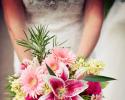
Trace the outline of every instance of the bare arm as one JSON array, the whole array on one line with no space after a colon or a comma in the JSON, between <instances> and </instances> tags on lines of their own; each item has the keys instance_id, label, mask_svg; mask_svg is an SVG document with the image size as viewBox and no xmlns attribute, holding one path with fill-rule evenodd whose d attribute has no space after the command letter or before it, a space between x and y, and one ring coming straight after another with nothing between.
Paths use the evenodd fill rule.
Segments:
<instances>
[{"instance_id":1,"label":"bare arm","mask_svg":"<svg viewBox=\"0 0 125 100\"><path fill-rule=\"evenodd\" d=\"M104 13L103 8L103 0L86 0L85 6L84 19L84 25L83 34L80 45L78 51L78 55L81 56L88 57L90 55L94 48L95 47L100 35L100 32L103 21L103 17Z\"/></svg>"},{"instance_id":2,"label":"bare arm","mask_svg":"<svg viewBox=\"0 0 125 100\"><path fill-rule=\"evenodd\" d=\"M22 47L17 45L16 42L16 40L24 39L25 37L23 32L26 28L25 22L26 18L26 16L23 5L22 0L2 0L3 9L4 11L4 15L7 26L11 39L11 40L16 51L20 60L21 60L26 57L26 58L30 58L31 56L29 52L26 52L24 53L25 48Z\"/></svg>"}]
</instances>

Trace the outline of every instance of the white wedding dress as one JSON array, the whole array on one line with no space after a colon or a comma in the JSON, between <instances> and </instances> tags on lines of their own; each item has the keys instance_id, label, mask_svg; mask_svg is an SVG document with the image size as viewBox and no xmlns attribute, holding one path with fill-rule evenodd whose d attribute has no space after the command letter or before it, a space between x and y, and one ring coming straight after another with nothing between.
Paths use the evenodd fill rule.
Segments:
<instances>
[{"instance_id":1,"label":"white wedding dress","mask_svg":"<svg viewBox=\"0 0 125 100\"><path fill-rule=\"evenodd\" d=\"M122 2L118 0L119 1L116 1L110 11L108 16L107 17L103 26L101 36L95 51L96 53L96 57L104 61L106 65L104 72L102 74L104 75L111 76L117 79L117 81L111 82L108 87L108 88L105 89L104 92L105 95L107 100L125 100L125 2Z\"/></svg>"},{"instance_id":2,"label":"white wedding dress","mask_svg":"<svg viewBox=\"0 0 125 100\"><path fill-rule=\"evenodd\" d=\"M83 24L82 18L83 20L83 12L84 0L23 0L24 4L28 14L27 26L41 25L47 25L48 27L49 32L50 30L50 35L55 35L56 33L57 38L60 43L65 41L68 40L64 45L66 47L71 47L71 49L75 52L77 51L79 43L80 43L80 39L82 34ZM19 62L15 52L15 72L18 72L19 70Z\"/></svg>"},{"instance_id":3,"label":"white wedding dress","mask_svg":"<svg viewBox=\"0 0 125 100\"><path fill-rule=\"evenodd\" d=\"M49 29L52 35L56 34L58 38L59 41L62 42L66 40L68 40L68 42L64 45L69 47L70 46L73 51L76 52L79 44L82 33L83 25L82 21L83 17L83 10L84 0L23 0L29 17L27 22L27 26L37 25L41 24L44 25L48 25L48 29ZM122 3L119 1L114 4L114 5L109 14L103 26L101 39L100 40L95 50L96 54L96 57L104 61L107 65L102 75L106 75L114 77L118 79L118 80L109 84L108 88L105 89L104 94L106 98L106 100L124 100L125 88L124 83L125 85L125 77L124 79L125 71L125 43L125 3ZM15 72L19 72L19 62L17 57L15 53Z\"/></svg>"}]
</instances>

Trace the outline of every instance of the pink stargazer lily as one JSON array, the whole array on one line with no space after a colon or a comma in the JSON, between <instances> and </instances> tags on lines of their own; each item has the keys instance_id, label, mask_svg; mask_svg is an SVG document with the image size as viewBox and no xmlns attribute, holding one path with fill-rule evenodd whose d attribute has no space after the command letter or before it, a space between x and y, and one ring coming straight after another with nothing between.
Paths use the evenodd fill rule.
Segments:
<instances>
[{"instance_id":1,"label":"pink stargazer lily","mask_svg":"<svg viewBox=\"0 0 125 100\"><path fill-rule=\"evenodd\" d=\"M50 76L48 79L48 84L50 87L52 91L52 92L49 93L49 94L41 96L39 100L83 100L83 98L79 96L80 93L84 91L87 87L87 84L81 80L71 79L69 79L69 71L67 67L66 68L65 64L62 63L60 67L60 71L59 75L55 76Z\"/></svg>"}]
</instances>

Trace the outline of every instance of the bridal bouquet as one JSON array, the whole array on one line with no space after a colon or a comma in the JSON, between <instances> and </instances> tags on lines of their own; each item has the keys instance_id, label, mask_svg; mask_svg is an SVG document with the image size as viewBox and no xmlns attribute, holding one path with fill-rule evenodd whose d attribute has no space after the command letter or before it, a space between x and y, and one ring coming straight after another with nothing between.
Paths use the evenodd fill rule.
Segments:
<instances>
[{"instance_id":1,"label":"bridal bouquet","mask_svg":"<svg viewBox=\"0 0 125 100\"><path fill-rule=\"evenodd\" d=\"M23 40L18 40L17 43L22 46L28 48L26 49L31 51L34 57L33 60L25 59L24 59L20 65L20 71L18 75L16 74L9 76L8 89L12 97L12 100L102 100L103 98L102 89L104 89L107 85L108 81L114 80L116 79L104 76L99 75L102 70L103 70L104 66L104 64L100 61L93 59L85 59L82 57L76 57L76 55L69 49L61 46L62 43L59 44L56 40L55 36L49 36L49 31L47 31L46 27L42 26L41 26L33 28L29 28L29 35L25 34L27 39ZM50 43L53 44L52 48L48 49Z\"/></svg>"}]
</instances>

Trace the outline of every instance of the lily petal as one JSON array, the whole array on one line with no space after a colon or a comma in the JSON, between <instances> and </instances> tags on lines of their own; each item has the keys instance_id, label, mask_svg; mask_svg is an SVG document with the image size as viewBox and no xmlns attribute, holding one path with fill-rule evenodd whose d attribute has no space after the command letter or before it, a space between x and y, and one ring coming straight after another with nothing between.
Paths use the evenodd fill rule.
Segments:
<instances>
[{"instance_id":1,"label":"lily petal","mask_svg":"<svg viewBox=\"0 0 125 100\"><path fill-rule=\"evenodd\" d=\"M65 82L66 88L65 86L66 90L65 97L73 97L79 94L85 90L86 88L87 90L88 85L87 87L87 83L80 80L76 80L70 79L72 80L68 80Z\"/></svg>"},{"instance_id":2,"label":"lily petal","mask_svg":"<svg viewBox=\"0 0 125 100\"><path fill-rule=\"evenodd\" d=\"M65 82L69 77L69 71L65 64L61 62L59 64L59 70L57 72L57 76L64 80Z\"/></svg>"},{"instance_id":3,"label":"lily petal","mask_svg":"<svg viewBox=\"0 0 125 100\"><path fill-rule=\"evenodd\" d=\"M50 76L49 82L50 88L51 86L52 91L56 97L60 97L59 92L59 90L66 88L64 87L65 85L64 81L60 78L58 78L54 76Z\"/></svg>"},{"instance_id":4,"label":"lily petal","mask_svg":"<svg viewBox=\"0 0 125 100\"><path fill-rule=\"evenodd\" d=\"M72 97L72 100L82 100L84 99L80 96L79 95Z\"/></svg>"},{"instance_id":5,"label":"lily petal","mask_svg":"<svg viewBox=\"0 0 125 100\"><path fill-rule=\"evenodd\" d=\"M79 80L85 79L84 78L86 75L85 71L86 73L86 68L84 67L79 69L78 69L75 74L75 78Z\"/></svg>"},{"instance_id":6,"label":"lily petal","mask_svg":"<svg viewBox=\"0 0 125 100\"><path fill-rule=\"evenodd\" d=\"M80 96L79 95L72 97L68 97L63 100L85 100Z\"/></svg>"},{"instance_id":7,"label":"lily petal","mask_svg":"<svg viewBox=\"0 0 125 100\"><path fill-rule=\"evenodd\" d=\"M65 99L63 100L72 100L72 98L70 97L65 97Z\"/></svg>"},{"instance_id":8,"label":"lily petal","mask_svg":"<svg viewBox=\"0 0 125 100\"><path fill-rule=\"evenodd\" d=\"M41 96L38 100L54 100L54 94L52 92L46 95Z\"/></svg>"}]
</instances>

